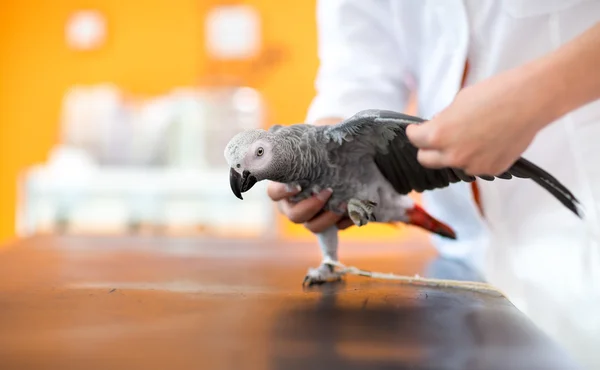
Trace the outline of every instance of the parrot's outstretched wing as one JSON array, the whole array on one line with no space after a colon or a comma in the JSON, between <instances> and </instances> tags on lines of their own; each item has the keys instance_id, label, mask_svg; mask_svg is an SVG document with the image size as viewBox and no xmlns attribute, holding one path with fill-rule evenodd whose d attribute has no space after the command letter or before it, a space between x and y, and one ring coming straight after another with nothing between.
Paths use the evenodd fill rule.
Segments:
<instances>
[{"instance_id":1,"label":"parrot's outstretched wing","mask_svg":"<svg viewBox=\"0 0 600 370\"><path fill-rule=\"evenodd\" d=\"M419 192L447 187L452 183L463 181L468 182L475 181L475 177L468 175L461 170L452 168L432 169L422 166L417 159L417 149L408 139L405 131L407 126L411 124L419 124L426 121L421 118L386 110L364 110L336 125L328 126L324 131L325 136L336 145L345 146L344 150L363 150L372 155L376 164L384 176L394 187L398 193L407 194L413 191ZM513 177L509 172L497 177L509 179ZM481 176L487 180L493 180L494 176Z\"/></svg>"},{"instance_id":2,"label":"parrot's outstretched wing","mask_svg":"<svg viewBox=\"0 0 600 370\"><path fill-rule=\"evenodd\" d=\"M430 169L423 166L417 160L418 149L408 140L405 129L408 125L424 123L424 119L397 112L387 110L369 109L360 112L336 125L329 126L324 129L324 135L331 145L338 146L345 146L344 151L361 150L372 155L375 163L384 177L388 180L398 193L407 194L413 191L422 192L428 190L440 189L461 181L466 182L474 182L476 178L459 169L453 168ZM580 217L579 201L567 188L551 175L534 164L523 158L519 158L507 171L497 176L481 175L476 176L487 181L492 181L497 178L508 179L514 177L531 179L548 191L570 210Z\"/></svg>"}]
</instances>

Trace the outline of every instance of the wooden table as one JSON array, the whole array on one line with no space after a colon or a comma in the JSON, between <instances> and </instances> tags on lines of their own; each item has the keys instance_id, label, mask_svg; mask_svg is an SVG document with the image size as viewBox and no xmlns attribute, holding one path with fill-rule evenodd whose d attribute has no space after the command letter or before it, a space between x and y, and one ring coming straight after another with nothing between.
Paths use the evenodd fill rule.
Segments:
<instances>
[{"instance_id":1,"label":"wooden table","mask_svg":"<svg viewBox=\"0 0 600 370\"><path fill-rule=\"evenodd\" d=\"M280 241L217 240L150 237L44 237L40 236L0 248L0 369L286 369L372 369L574 369L567 356L545 337L504 298L493 294L450 288L428 288L360 277L348 277L344 283L303 289L301 283L307 268L318 264L318 250L314 243L287 243ZM444 269L427 267L434 256L420 245L408 243L397 246L344 245L341 254L344 262L368 269L403 274L448 274L453 267L459 273L466 273L461 267L446 264Z\"/></svg>"}]
</instances>

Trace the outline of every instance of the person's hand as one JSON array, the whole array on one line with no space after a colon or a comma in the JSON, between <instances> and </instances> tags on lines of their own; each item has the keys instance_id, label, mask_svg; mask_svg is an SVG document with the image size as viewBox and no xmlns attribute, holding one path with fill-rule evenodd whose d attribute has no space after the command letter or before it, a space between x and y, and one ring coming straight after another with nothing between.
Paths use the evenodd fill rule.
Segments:
<instances>
[{"instance_id":1,"label":"person's hand","mask_svg":"<svg viewBox=\"0 0 600 370\"><path fill-rule=\"evenodd\" d=\"M532 71L520 67L461 90L449 107L429 121L419 125L410 125L406 132L409 139L419 149L418 159L421 164L430 168L452 167L459 168L472 175L497 175L508 169L528 147L539 130L551 120L547 113L548 109L548 101L534 79L539 77Z\"/></svg>"},{"instance_id":2,"label":"person's hand","mask_svg":"<svg viewBox=\"0 0 600 370\"><path fill-rule=\"evenodd\" d=\"M293 203L288 199L300 191L297 189L290 189L284 184L273 182L269 182L267 189L267 194L273 201L277 202L278 208L291 222L298 224L303 224L309 230L314 233L319 233L332 226L337 224L338 229L343 230L353 225L352 221L348 218L329 211L324 211L323 207L331 195L331 191L326 189L315 195L309 198L296 203Z\"/></svg>"}]
</instances>

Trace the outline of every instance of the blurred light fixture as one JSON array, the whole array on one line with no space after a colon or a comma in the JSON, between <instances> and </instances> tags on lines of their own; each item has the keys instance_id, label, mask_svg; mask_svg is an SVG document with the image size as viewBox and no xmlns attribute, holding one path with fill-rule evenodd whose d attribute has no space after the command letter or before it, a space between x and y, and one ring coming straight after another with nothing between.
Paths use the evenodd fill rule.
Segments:
<instances>
[{"instance_id":1,"label":"blurred light fixture","mask_svg":"<svg viewBox=\"0 0 600 370\"><path fill-rule=\"evenodd\" d=\"M254 57L259 54L261 43L260 17L257 11L253 7L246 5L222 5L214 8L208 12L205 25L206 29L206 44L207 50L210 56L216 59L246 59Z\"/></svg>"},{"instance_id":2,"label":"blurred light fixture","mask_svg":"<svg viewBox=\"0 0 600 370\"><path fill-rule=\"evenodd\" d=\"M75 12L68 18L65 29L66 42L69 47L76 50L91 50L99 48L104 43L106 35L106 22L104 17L99 11L91 10L81 10Z\"/></svg>"}]
</instances>

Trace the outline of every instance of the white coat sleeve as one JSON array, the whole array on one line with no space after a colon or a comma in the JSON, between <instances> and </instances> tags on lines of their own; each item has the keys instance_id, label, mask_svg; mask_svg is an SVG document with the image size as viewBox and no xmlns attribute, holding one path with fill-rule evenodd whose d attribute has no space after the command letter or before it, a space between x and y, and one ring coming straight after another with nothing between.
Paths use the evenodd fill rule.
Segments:
<instances>
[{"instance_id":1,"label":"white coat sleeve","mask_svg":"<svg viewBox=\"0 0 600 370\"><path fill-rule=\"evenodd\" d=\"M311 123L321 118L339 117L346 118L363 109L377 108L403 111L407 104L409 92L404 82L406 71L405 64L402 60L400 46L393 28L393 14L388 0L317 0L317 25L319 66L315 82L316 95L310 105L305 122Z\"/></svg>"}]
</instances>

